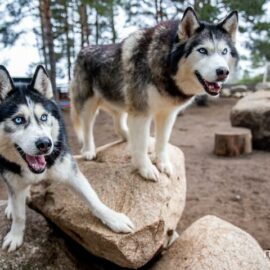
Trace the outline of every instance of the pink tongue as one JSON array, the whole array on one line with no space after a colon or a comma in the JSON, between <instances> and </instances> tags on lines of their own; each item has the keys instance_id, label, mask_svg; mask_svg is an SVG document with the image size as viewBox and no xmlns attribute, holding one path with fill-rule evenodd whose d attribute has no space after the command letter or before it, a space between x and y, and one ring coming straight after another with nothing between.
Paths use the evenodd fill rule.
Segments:
<instances>
[{"instance_id":1,"label":"pink tongue","mask_svg":"<svg viewBox=\"0 0 270 270\"><path fill-rule=\"evenodd\" d=\"M219 90L220 88L220 86L216 83L214 83L214 86L215 90Z\"/></svg>"},{"instance_id":2,"label":"pink tongue","mask_svg":"<svg viewBox=\"0 0 270 270\"><path fill-rule=\"evenodd\" d=\"M220 85L217 83L215 82L211 83L213 82L208 82L206 81L207 84L210 89L210 90L214 90L218 91L220 89Z\"/></svg>"},{"instance_id":3,"label":"pink tongue","mask_svg":"<svg viewBox=\"0 0 270 270\"><path fill-rule=\"evenodd\" d=\"M39 171L44 169L46 165L46 161L44 156L40 155L41 156L31 156L26 154L26 159L28 163L34 170Z\"/></svg>"}]
</instances>

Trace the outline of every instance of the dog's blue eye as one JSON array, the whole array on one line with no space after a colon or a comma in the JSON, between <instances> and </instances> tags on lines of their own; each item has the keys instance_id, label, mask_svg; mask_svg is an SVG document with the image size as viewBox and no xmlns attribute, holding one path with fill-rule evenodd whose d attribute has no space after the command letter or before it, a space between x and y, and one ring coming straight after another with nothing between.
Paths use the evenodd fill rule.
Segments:
<instances>
[{"instance_id":1,"label":"dog's blue eye","mask_svg":"<svg viewBox=\"0 0 270 270\"><path fill-rule=\"evenodd\" d=\"M20 125L25 123L26 121L24 117L20 116L16 117L13 119L13 121L16 125Z\"/></svg>"},{"instance_id":2,"label":"dog's blue eye","mask_svg":"<svg viewBox=\"0 0 270 270\"><path fill-rule=\"evenodd\" d=\"M41 121L46 122L48 118L48 115L46 114L42 114L40 118Z\"/></svg>"},{"instance_id":3,"label":"dog's blue eye","mask_svg":"<svg viewBox=\"0 0 270 270\"><path fill-rule=\"evenodd\" d=\"M222 51L222 55L226 55L228 53L228 49L226 48Z\"/></svg>"},{"instance_id":4,"label":"dog's blue eye","mask_svg":"<svg viewBox=\"0 0 270 270\"><path fill-rule=\"evenodd\" d=\"M206 49L204 48L199 48L198 51L199 53L207 55L208 53Z\"/></svg>"}]
</instances>

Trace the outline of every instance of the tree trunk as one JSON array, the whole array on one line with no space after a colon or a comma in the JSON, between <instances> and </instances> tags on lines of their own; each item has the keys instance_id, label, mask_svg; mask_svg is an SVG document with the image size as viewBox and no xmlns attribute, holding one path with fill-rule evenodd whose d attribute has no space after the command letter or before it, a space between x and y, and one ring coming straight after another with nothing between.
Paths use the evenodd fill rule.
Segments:
<instances>
[{"instance_id":1,"label":"tree trunk","mask_svg":"<svg viewBox=\"0 0 270 270\"><path fill-rule=\"evenodd\" d=\"M79 5L80 22L81 30L81 47L83 47L87 45L89 45L89 37L90 33L88 23L88 18L86 5L81 1Z\"/></svg>"},{"instance_id":2,"label":"tree trunk","mask_svg":"<svg viewBox=\"0 0 270 270\"><path fill-rule=\"evenodd\" d=\"M158 0L153 1L155 2L155 19L158 24L159 21L159 11L158 4Z\"/></svg>"},{"instance_id":3,"label":"tree trunk","mask_svg":"<svg viewBox=\"0 0 270 270\"><path fill-rule=\"evenodd\" d=\"M215 137L215 147L214 152L216 155L223 156L236 156L244 154L248 154L252 152L252 137L251 132L249 129L243 128L239 128L229 127L229 128L216 132Z\"/></svg>"},{"instance_id":4,"label":"tree trunk","mask_svg":"<svg viewBox=\"0 0 270 270\"><path fill-rule=\"evenodd\" d=\"M114 19L114 5L112 2L111 6L110 15L110 20L112 35L112 43L115 43L117 37L115 28Z\"/></svg>"},{"instance_id":5,"label":"tree trunk","mask_svg":"<svg viewBox=\"0 0 270 270\"><path fill-rule=\"evenodd\" d=\"M70 30L69 23L68 5L68 1L65 1L65 17L64 21L65 25L65 29L66 45L66 52L68 68L68 79L70 82L71 78L71 52L70 39L69 34Z\"/></svg>"},{"instance_id":6,"label":"tree trunk","mask_svg":"<svg viewBox=\"0 0 270 270\"><path fill-rule=\"evenodd\" d=\"M95 42L97 46L99 42L99 17L98 17L99 15L97 9L96 12L95 27L96 31L95 36Z\"/></svg>"},{"instance_id":7,"label":"tree trunk","mask_svg":"<svg viewBox=\"0 0 270 270\"><path fill-rule=\"evenodd\" d=\"M41 35L42 43L41 48L43 56L44 64L46 69L48 69L47 51L46 44L45 31L44 33L45 26L44 13L42 11L42 6L41 1L43 0L39 0L39 10L41 30Z\"/></svg>"},{"instance_id":8,"label":"tree trunk","mask_svg":"<svg viewBox=\"0 0 270 270\"><path fill-rule=\"evenodd\" d=\"M263 77L263 83L265 83L269 81L270 81L270 62L266 62L265 67L265 71Z\"/></svg>"},{"instance_id":9,"label":"tree trunk","mask_svg":"<svg viewBox=\"0 0 270 270\"><path fill-rule=\"evenodd\" d=\"M72 59L75 59L77 54L76 48L77 48L76 38L75 37L75 33L76 25L77 23L75 19L74 14L76 14L77 10L77 1L75 0L71 0L71 18L70 31L72 36L73 46L70 48L71 50Z\"/></svg>"},{"instance_id":10,"label":"tree trunk","mask_svg":"<svg viewBox=\"0 0 270 270\"><path fill-rule=\"evenodd\" d=\"M50 66L49 73L55 97L57 98L56 83L56 61L54 49L54 40L52 26L51 20L52 16L51 11L51 1L49 0L39 0L41 16L43 16L44 24L44 39L46 46L44 46L48 48L48 61Z\"/></svg>"},{"instance_id":11,"label":"tree trunk","mask_svg":"<svg viewBox=\"0 0 270 270\"><path fill-rule=\"evenodd\" d=\"M163 10L162 5L163 1L161 0L159 0L159 11L160 21L163 21L164 18L163 17L164 13L163 15Z\"/></svg>"}]
</instances>

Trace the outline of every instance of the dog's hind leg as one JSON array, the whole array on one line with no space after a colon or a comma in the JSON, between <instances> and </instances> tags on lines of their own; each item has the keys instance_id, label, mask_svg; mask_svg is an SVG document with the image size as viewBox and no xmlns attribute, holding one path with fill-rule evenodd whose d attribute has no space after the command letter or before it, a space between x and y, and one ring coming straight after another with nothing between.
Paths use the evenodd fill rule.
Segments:
<instances>
[{"instance_id":1,"label":"dog's hind leg","mask_svg":"<svg viewBox=\"0 0 270 270\"><path fill-rule=\"evenodd\" d=\"M171 163L169 159L168 148L168 144L177 113L176 109L173 111L162 111L158 113L155 117L155 124L156 142L155 146L156 156L156 164L160 172L167 174L169 177L173 172L173 168Z\"/></svg>"},{"instance_id":2,"label":"dog's hind leg","mask_svg":"<svg viewBox=\"0 0 270 270\"><path fill-rule=\"evenodd\" d=\"M23 240L25 225L25 221L26 217L25 212L25 206L28 189L23 189L21 190L14 190L14 194L13 192L10 197L10 201L12 206L12 222L11 229L7 235L5 236L2 247L4 249L8 249L9 252L14 250L18 248L22 244Z\"/></svg>"},{"instance_id":3,"label":"dog's hind leg","mask_svg":"<svg viewBox=\"0 0 270 270\"><path fill-rule=\"evenodd\" d=\"M127 118L127 113L115 111L113 112L114 120L114 128L117 135L124 141L128 141L128 135Z\"/></svg>"},{"instance_id":4,"label":"dog's hind leg","mask_svg":"<svg viewBox=\"0 0 270 270\"><path fill-rule=\"evenodd\" d=\"M94 140L93 129L95 121L96 115L98 109L98 105L99 101L96 97L91 97L85 103L81 113L81 117L83 128L83 146L81 150L82 157L86 160L91 160L95 158L96 156L96 152Z\"/></svg>"},{"instance_id":5,"label":"dog's hind leg","mask_svg":"<svg viewBox=\"0 0 270 270\"><path fill-rule=\"evenodd\" d=\"M132 155L132 160L133 164L138 170L141 176L149 180L158 181L159 173L156 167L152 163L148 155L148 142L150 130L151 118L150 116L146 116L129 114L128 117L129 136Z\"/></svg>"}]
</instances>

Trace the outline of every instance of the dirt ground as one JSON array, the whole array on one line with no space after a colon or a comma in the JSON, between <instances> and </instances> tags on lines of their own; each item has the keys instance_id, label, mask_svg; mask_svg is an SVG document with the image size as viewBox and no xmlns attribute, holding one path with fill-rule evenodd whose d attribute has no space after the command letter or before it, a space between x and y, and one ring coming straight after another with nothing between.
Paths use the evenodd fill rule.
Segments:
<instances>
[{"instance_id":1,"label":"dirt ground","mask_svg":"<svg viewBox=\"0 0 270 270\"><path fill-rule=\"evenodd\" d=\"M220 99L213 102L207 107L199 107L195 106L187 110L182 116L178 117L171 138L171 143L181 148L185 155L186 160L187 182L187 201L185 210L178 226L178 230L182 231L194 221L203 216L209 214L218 216L236 225L245 230L255 237L264 249L270 249L270 172L269 168L270 160L270 152L255 151L250 155L237 158L223 158L217 157L213 154L214 138L215 131L225 128L230 125L229 118L230 110L237 100L235 99ZM99 146L117 139L113 131L112 122L111 117L102 112L98 117L95 127L95 134L96 144ZM73 152L78 153L79 147L73 131L70 124L68 113L64 113L67 124L67 128ZM7 197L0 183L0 200Z\"/></svg>"}]
</instances>

